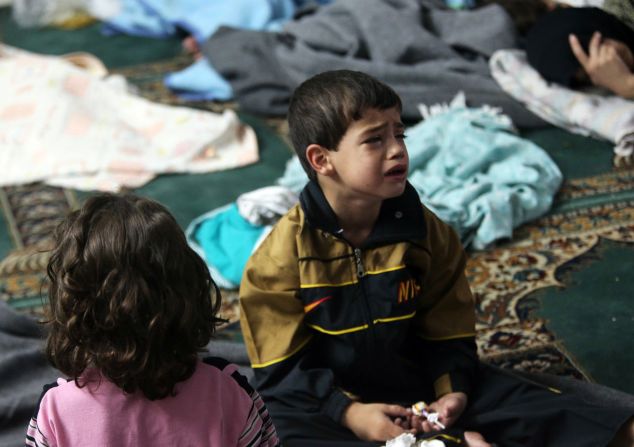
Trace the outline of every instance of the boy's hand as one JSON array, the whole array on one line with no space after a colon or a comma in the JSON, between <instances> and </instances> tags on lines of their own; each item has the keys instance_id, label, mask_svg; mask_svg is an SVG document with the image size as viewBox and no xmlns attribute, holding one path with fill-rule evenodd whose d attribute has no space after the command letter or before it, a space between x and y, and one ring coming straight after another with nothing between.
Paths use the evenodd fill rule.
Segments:
<instances>
[{"instance_id":1,"label":"boy's hand","mask_svg":"<svg viewBox=\"0 0 634 447\"><path fill-rule=\"evenodd\" d=\"M429 410L439 413L439 421L448 428L460 417L467 405L467 394L460 392L448 393L429 405ZM417 427L421 427L424 432L436 431L441 430L439 426L432 424L423 417L415 416L412 422L412 426Z\"/></svg>"},{"instance_id":2,"label":"boy's hand","mask_svg":"<svg viewBox=\"0 0 634 447\"><path fill-rule=\"evenodd\" d=\"M348 428L358 437L363 440L383 442L396 437L407 431L415 432L413 430L406 430L408 423L406 422L411 414L409 410L404 407L397 405L375 403L367 404L357 402L353 402L343 413L342 424Z\"/></svg>"}]
</instances>

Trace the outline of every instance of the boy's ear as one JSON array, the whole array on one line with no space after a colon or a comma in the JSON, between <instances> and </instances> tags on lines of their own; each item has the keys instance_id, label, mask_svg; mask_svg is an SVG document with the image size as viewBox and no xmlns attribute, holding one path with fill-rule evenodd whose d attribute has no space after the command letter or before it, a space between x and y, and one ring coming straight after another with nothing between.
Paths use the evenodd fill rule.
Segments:
<instances>
[{"instance_id":1,"label":"boy's ear","mask_svg":"<svg viewBox=\"0 0 634 447\"><path fill-rule=\"evenodd\" d=\"M330 161L330 153L327 149L320 145L316 144L310 144L306 149L306 158L308 162L316 173L327 176L333 172L333 167Z\"/></svg>"}]
</instances>

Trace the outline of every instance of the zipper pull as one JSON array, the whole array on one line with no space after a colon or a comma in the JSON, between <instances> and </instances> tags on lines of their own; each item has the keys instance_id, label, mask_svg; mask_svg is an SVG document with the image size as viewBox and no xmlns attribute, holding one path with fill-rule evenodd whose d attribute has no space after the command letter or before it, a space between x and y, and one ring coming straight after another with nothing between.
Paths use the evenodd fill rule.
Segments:
<instances>
[{"instance_id":1,"label":"zipper pull","mask_svg":"<svg viewBox=\"0 0 634 447\"><path fill-rule=\"evenodd\" d=\"M365 274L365 273L361 257L361 251L359 248L355 248L354 251L355 258L356 262L357 272L357 276L360 278L366 275Z\"/></svg>"}]
</instances>

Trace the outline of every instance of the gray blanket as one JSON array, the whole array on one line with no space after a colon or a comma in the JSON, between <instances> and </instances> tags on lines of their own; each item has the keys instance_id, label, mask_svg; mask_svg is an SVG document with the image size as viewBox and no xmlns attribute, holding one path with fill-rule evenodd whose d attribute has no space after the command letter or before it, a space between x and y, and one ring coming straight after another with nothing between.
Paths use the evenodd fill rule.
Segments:
<instances>
[{"instance_id":1,"label":"gray blanket","mask_svg":"<svg viewBox=\"0 0 634 447\"><path fill-rule=\"evenodd\" d=\"M35 408L44 384L55 381L61 374L47 364L43 351L43 336L41 328L33 318L16 313L5 303L0 300L0 446L16 446L23 445L27 426Z\"/></svg>"},{"instance_id":2,"label":"gray blanket","mask_svg":"<svg viewBox=\"0 0 634 447\"><path fill-rule=\"evenodd\" d=\"M501 107L519 127L542 126L543 122L498 87L490 74L487 61L493 52L499 49L517 47L515 28L507 13L497 5L466 11L447 10L433 0L337 0L287 24L281 33L221 28L203 45L203 53L213 66L231 85L242 109L256 113L285 115L292 90L310 76L329 69L351 69L365 72L391 85L403 99L405 119L421 119L416 106L420 103L431 104L450 101L458 91L463 90L470 106L488 105Z\"/></svg>"}]
</instances>

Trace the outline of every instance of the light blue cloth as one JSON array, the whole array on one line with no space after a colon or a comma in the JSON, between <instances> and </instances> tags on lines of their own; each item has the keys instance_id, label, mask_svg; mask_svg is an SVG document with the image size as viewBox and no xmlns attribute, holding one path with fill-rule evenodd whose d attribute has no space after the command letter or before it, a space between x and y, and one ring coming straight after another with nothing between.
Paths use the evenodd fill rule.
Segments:
<instances>
[{"instance_id":1,"label":"light blue cloth","mask_svg":"<svg viewBox=\"0 0 634 447\"><path fill-rule=\"evenodd\" d=\"M221 26L257 30L279 31L284 23L291 19L298 9L312 2L308 0L230 0L121 0L122 8L118 15L105 21L102 32L109 35L120 33L146 37L165 38L176 34L179 28L191 34L199 44L204 42ZM229 100L234 96L231 87L207 61L198 61L190 67L167 76L163 83L183 100ZM331 0L312 0L316 4L325 4Z\"/></svg>"},{"instance_id":2,"label":"light blue cloth","mask_svg":"<svg viewBox=\"0 0 634 447\"><path fill-rule=\"evenodd\" d=\"M164 79L165 85L177 95L184 100L216 100L223 101L230 100L233 96L233 91L230 84L221 77L216 70L213 69L206 58L202 58L183 70L169 74Z\"/></svg>"},{"instance_id":3,"label":"light blue cloth","mask_svg":"<svg viewBox=\"0 0 634 447\"><path fill-rule=\"evenodd\" d=\"M293 191L299 195L308 181L308 177L301 164L297 156L294 156L287 161L283 176L276 180L276 185L283 186Z\"/></svg>"},{"instance_id":4,"label":"light blue cloth","mask_svg":"<svg viewBox=\"0 0 634 447\"><path fill-rule=\"evenodd\" d=\"M466 245L470 243L473 248L481 249L500 239L512 237L513 229L525 222L538 217L550 209L554 196L562 181L562 173L546 152L535 144L514 134L511 122L486 108L470 109L463 107L454 107L446 112L431 117L408 130L406 142L410 155L410 171L409 180L419 193L421 201L445 221L455 228Z\"/></svg>"},{"instance_id":5,"label":"light blue cloth","mask_svg":"<svg viewBox=\"0 0 634 447\"><path fill-rule=\"evenodd\" d=\"M474 8L476 4L475 0L445 0L445 4L449 7L453 9L469 9Z\"/></svg>"},{"instance_id":6,"label":"light blue cloth","mask_svg":"<svg viewBox=\"0 0 634 447\"><path fill-rule=\"evenodd\" d=\"M150 37L167 37L175 34L178 27L191 34L198 42L202 42L212 35L219 26L230 26L239 28L263 30L271 28L279 30L280 20L289 20L297 9L294 0L177 0L121 0L122 10L117 16L107 19L104 24L104 31L111 33L115 32Z\"/></svg>"},{"instance_id":7,"label":"light blue cloth","mask_svg":"<svg viewBox=\"0 0 634 447\"><path fill-rule=\"evenodd\" d=\"M239 285L243 271L247 261L259 239L270 230L270 227L252 225L239 214L235 203L214 210L199 217L191 223L185 231L189 245L204 259L208 266L212 277L219 287L231 289Z\"/></svg>"},{"instance_id":8,"label":"light blue cloth","mask_svg":"<svg viewBox=\"0 0 634 447\"><path fill-rule=\"evenodd\" d=\"M130 35L143 37L166 38L176 34L176 27L163 17L159 15L148 5L142 0L120 0L121 8L118 15L105 20L101 28L102 33L106 35L126 34Z\"/></svg>"}]
</instances>

